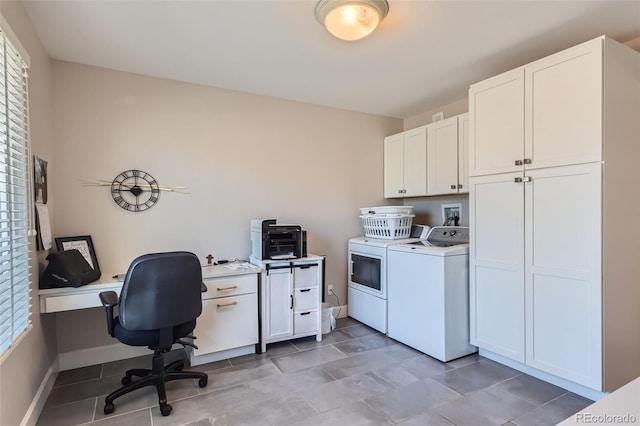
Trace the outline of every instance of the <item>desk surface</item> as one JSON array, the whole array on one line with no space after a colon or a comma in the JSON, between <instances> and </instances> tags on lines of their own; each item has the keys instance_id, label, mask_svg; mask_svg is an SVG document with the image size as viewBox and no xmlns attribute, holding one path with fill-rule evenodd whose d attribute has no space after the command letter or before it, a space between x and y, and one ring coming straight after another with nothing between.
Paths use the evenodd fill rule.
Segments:
<instances>
[{"instance_id":1,"label":"desk surface","mask_svg":"<svg viewBox=\"0 0 640 426\"><path fill-rule=\"evenodd\" d=\"M105 291L115 291L119 294L124 282L113 278L113 274L102 273L101 279L80 287L69 287L46 289L39 289L38 294L40 301L40 313L47 313L74 310L102 306L99 300L98 293ZM261 268L251 265L245 268L233 269L234 265L239 265L239 263L229 263L231 264L206 266L203 267L203 280L221 278L242 275L257 274L261 272Z\"/></svg>"}]
</instances>

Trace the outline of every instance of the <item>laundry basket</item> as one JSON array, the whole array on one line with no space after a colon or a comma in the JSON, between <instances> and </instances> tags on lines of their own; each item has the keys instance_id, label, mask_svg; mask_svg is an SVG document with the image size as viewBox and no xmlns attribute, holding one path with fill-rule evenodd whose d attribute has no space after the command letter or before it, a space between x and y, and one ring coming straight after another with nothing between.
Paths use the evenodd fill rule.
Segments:
<instances>
[{"instance_id":1,"label":"laundry basket","mask_svg":"<svg viewBox=\"0 0 640 426\"><path fill-rule=\"evenodd\" d=\"M369 207L360 209L360 216L365 233L365 236L372 238L387 239L395 239L408 238L410 234L413 217L415 217L412 206L384 206L382 207Z\"/></svg>"}]
</instances>

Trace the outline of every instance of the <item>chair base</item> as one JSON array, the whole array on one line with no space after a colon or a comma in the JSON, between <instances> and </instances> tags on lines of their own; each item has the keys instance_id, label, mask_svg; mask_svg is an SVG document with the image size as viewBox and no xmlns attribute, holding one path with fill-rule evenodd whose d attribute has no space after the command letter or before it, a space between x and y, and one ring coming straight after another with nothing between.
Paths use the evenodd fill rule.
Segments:
<instances>
[{"instance_id":1,"label":"chair base","mask_svg":"<svg viewBox=\"0 0 640 426\"><path fill-rule=\"evenodd\" d=\"M121 382L124 386L109 394L105 399L104 413L108 415L114 412L115 408L113 403L116 398L141 388L148 386L155 386L158 396L160 411L163 416L169 415L173 408L167 402L165 386L166 382L179 379L198 379L198 385L202 388L208 385L208 374L194 371L182 371L185 363L181 360L174 361L165 366L164 363L164 354L160 349L155 349L152 361L152 369L132 369L127 371ZM142 377L139 380L133 381L132 376Z\"/></svg>"}]
</instances>

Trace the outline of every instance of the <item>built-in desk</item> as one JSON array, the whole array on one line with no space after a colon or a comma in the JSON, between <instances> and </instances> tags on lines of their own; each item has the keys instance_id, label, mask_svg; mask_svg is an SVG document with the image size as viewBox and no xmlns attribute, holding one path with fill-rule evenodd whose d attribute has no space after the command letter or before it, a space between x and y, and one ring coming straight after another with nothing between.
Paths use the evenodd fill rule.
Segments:
<instances>
[{"instance_id":1,"label":"built-in desk","mask_svg":"<svg viewBox=\"0 0 640 426\"><path fill-rule=\"evenodd\" d=\"M196 365L259 351L258 315L259 309L258 282L262 269L250 264L247 268L231 269L236 264L205 266L202 270L203 280L208 290L202 294L203 302L203 310L194 331L199 349L189 351L192 365ZM98 293L105 291L114 291L119 295L124 282L113 278L113 273L108 274L104 273L100 280L75 288L71 287L39 290L40 313L51 313L91 308L102 307Z\"/></svg>"}]
</instances>

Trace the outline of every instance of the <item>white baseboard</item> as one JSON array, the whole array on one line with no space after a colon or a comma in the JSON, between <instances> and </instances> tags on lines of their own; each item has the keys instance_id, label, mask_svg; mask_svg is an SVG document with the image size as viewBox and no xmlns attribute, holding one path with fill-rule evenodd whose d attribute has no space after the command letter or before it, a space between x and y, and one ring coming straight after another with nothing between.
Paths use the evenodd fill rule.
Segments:
<instances>
[{"instance_id":1,"label":"white baseboard","mask_svg":"<svg viewBox=\"0 0 640 426\"><path fill-rule=\"evenodd\" d=\"M24 417L19 426L35 426L47 399L52 389L58 374L58 365L56 360L48 369Z\"/></svg>"},{"instance_id":2,"label":"white baseboard","mask_svg":"<svg viewBox=\"0 0 640 426\"><path fill-rule=\"evenodd\" d=\"M115 344L89 348L68 352L58 354L59 370L62 371L113 361L151 354L150 350L146 347L137 347L125 345L120 343Z\"/></svg>"},{"instance_id":3,"label":"white baseboard","mask_svg":"<svg viewBox=\"0 0 640 426\"><path fill-rule=\"evenodd\" d=\"M521 363L492 352L480 349L478 354L512 368L542 380L589 399L596 401L607 395L608 393L595 390L539 370Z\"/></svg>"}]
</instances>

